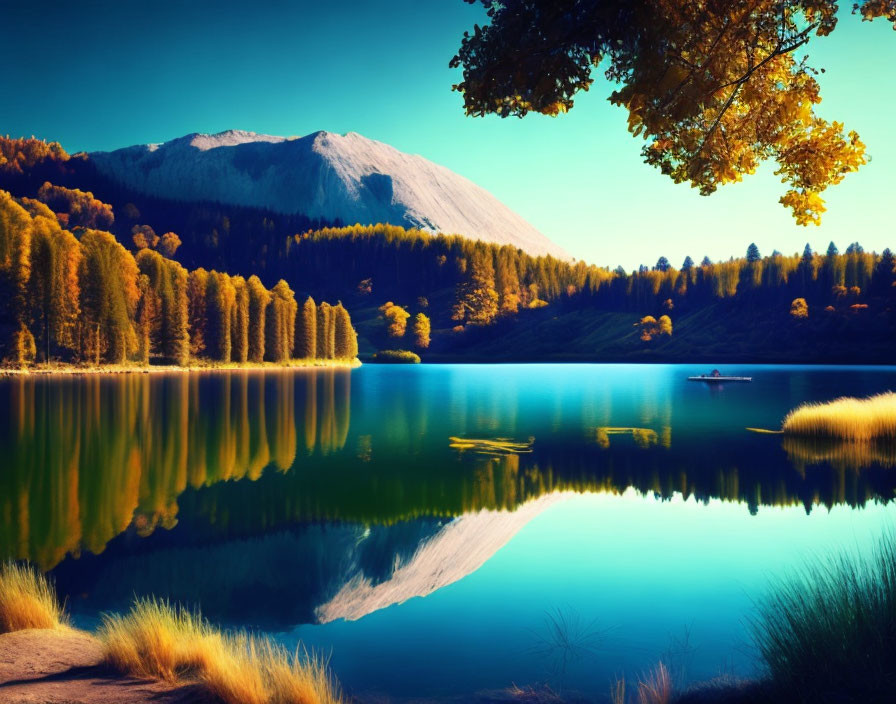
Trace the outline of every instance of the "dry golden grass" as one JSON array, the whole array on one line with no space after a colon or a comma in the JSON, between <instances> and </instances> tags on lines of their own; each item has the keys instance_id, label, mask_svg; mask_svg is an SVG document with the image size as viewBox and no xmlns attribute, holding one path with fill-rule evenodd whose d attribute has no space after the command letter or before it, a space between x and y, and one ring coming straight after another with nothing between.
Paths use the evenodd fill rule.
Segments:
<instances>
[{"instance_id":1,"label":"dry golden grass","mask_svg":"<svg viewBox=\"0 0 896 704\"><path fill-rule=\"evenodd\" d=\"M4 633L32 628L43 629L56 628L64 624L63 610L56 597L54 588L44 576L34 568L13 563L1 563L0 568L0 633Z\"/></svg>"},{"instance_id":2,"label":"dry golden grass","mask_svg":"<svg viewBox=\"0 0 896 704\"><path fill-rule=\"evenodd\" d=\"M858 442L865 442L873 440L896 440L896 392L887 392L864 399L843 397L826 403L816 403L804 404L788 414L783 423L782 430L789 435L835 438Z\"/></svg>"},{"instance_id":3,"label":"dry golden grass","mask_svg":"<svg viewBox=\"0 0 896 704\"><path fill-rule=\"evenodd\" d=\"M118 671L135 676L162 679L170 682L199 681L210 694L225 704L341 704L342 697L323 660L308 654L293 654L265 639L242 633L220 633L200 617L162 601L146 599L137 601L127 615L107 615L98 634L104 645L106 663Z\"/></svg>"},{"instance_id":4,"label":"dry golden grass","mask_svg":"<svg viewBox=\"0 0 896 704\"><path fill-rule=\"evenodd\" d=\"M624 678L617 680L610 689L610 704L668 704L672 701L673 693L672 681L668 669L661 661L654 669L644 674L637 685L636 695L634 699L627 697L626 688L626 682Z\"/></svg>"}]
</instances>

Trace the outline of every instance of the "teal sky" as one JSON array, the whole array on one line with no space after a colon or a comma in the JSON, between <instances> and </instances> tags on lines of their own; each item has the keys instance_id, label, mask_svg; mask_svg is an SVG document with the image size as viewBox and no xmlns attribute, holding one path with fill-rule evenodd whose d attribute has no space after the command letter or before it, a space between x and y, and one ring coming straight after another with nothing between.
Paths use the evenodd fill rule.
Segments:
<instances>
[{"instance_id":1,"label":"teal sky","mask_svg":"<svg viewBox=\"0 0 896 704\"><path fill-rule=\"evenodd\" d=\"M4 97L0 104L0 132L59 140L69 151L111 149L136 143L164 141L191 132L214 132L233 128L296 136L322 129L337 132L355 131L443 164L485 187L576 257L602 265L633 267L667 255L677 266L684 256L720 258L742 254L752 240L763 253L799 251L807 240L818 250L832 240L842 249L857 239L869 250L895 245L890 210L896 174L896 146L892 134L896 96L892 67L896 65L896 35L886 22L864 23L846 14L833 36L809 44L813 65L823 68L821 114L859 131L874 161L827 193L828 209L821 227L800 228L777 202L785 189L769 168L706 199L640 163L640 143L625 131L625 113L605 102L611 89L601 77L570 114L558 118L474 119L463 115L460 96L449 89L460 73L447 68L465 30L484 17L482 10L458 0L334 2L165 2L89 0L77 3L0 0L0 62L4 67Z\"/></svg>"}]
</instances>

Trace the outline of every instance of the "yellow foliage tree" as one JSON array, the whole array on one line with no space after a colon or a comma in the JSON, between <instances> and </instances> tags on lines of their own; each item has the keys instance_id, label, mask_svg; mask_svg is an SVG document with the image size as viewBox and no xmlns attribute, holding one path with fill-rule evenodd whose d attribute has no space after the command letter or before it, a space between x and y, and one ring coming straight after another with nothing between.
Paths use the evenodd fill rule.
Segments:
<instances>
[{"instance_id":1,"label":"yellow foliage tree","mask_svg":"<svg viewBox=\"0 0 896 704\"><path fill-rule=\"evenodd\" d=\"M573 0L480 0L487 8L488 22L465 34L451 67L463 67L463 80L453 87L462 94L467 115L523 116L532 111L554 116L572 109L575 95L592 87L597 66L617 88L609 96L611 102L628 110L628 130L646 141L641 153L645 160L678 183L686 181L706 195L755 171L763 160L776 161L776 173L789 188L780 199L800 225L818 224L825 207L820 193L866 163L865 147L855 132L845 130L843 123L821 119L814 108L822 100L813 68L802 54L813 36L828 36L838 23L836 0L731 0L709 3L690 0L605 0L596 3ZM864 21L881 17L896 25L896 6L892 0L858 0L853 9Z\"/></svg>"},{"instance_id":2,"label":"yellow foliage tree","mask_svg":"<svg viewBox=\"0 0 896 704\"><path fill-rule=\"evenodd\" d=\"M407 325L407 321L410 315L403 307L396 305L390 301L379 307L380 311L386 324L388 335L395 338L401 338L405 336Z\"/></svg>"},{"instance_id":3,"label":"yellow foliage tree","mask_svg":"<svg viewBox=\"0 0 896 704\"><path fill-rule=\"evenodd\" d=\"M809 317L809 311L807 301L803 298L797 298L792 301L790 311L790 315L796 319L805 319Z\"/></svg>"},{"instance_id":4,"label":"yellow foliage tree","mask_svg":"<svg viewBox=\"0 0 896 704\"><path fill-rule=\"evenodd\" d=\"M425 349L429 347L430 343L431 325L430 320L424 313L419 313L414 317L413 331L415 344L418 348Z\"/></svg>"}]
</instances>

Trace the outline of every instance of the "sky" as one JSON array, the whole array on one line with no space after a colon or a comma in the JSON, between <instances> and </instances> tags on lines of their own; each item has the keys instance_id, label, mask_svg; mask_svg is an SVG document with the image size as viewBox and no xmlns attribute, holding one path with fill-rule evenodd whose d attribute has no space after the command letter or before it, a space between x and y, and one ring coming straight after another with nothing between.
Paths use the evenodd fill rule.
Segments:
<instances>
[{"instance_id":1,"label":"sky","mask_svg":"<svg viewBox=\"0 0 896 704\"><path fill-rule=\"evenodd\" d=\"M777 201L786 189L769 168L704 198L685 184L677 185L640 160L642 141L627 134L625 112L606 102L612 87L599 75L591 91L579 97L571 113L558 117L466 118L460 94L451 91L461 72L447 68L464 32L485 19L483 9L458 0L275 1L235 2L228 0L82 0L76 3L41 0L0 0L0 65L4 66L0 118L0 133L58 140L69 152L113 149L139 143L160 142L190 133L242 129L280 135L354 131L442 164L486 188L577 258L603 266L653 264L661 254L677 265L686 257L720 259L742 255L751 241L764 253L801 251L806 242L823 251L832 240L842 249L855 239L872 250L896 245L890 212L896 183L896 140L892 139L896 103L896 33L884 20L866 24L845 12L834 35L810 42L811 64L827 71L819 77L824 99L818 113L859 132L873 161L825 194L828 205L821 227L800 227Z\"/></svg>"}]
</instances>

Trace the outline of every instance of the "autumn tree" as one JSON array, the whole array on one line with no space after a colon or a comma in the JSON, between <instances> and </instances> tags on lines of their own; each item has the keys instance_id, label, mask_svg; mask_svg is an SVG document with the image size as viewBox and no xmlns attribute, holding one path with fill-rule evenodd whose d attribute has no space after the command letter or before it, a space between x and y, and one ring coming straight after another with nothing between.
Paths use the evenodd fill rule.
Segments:
<instances>
[{"instance_id":1,"label":"autumn tree","mask_svg":"<svg viewBox=\"0 0 896 704\"><path fill-rule=\"evenodd\" d=\"M212 359L226 363L231 361L232 342L231 329L233 310L236 299L236 291L227 274L211 271L208 275L206 293L206 347L207 353Z\"/></svg>"},{"instance_id":2,"label":"autumn tree","mask_svg":"<svg viewBox=\"0 0 896 704\"><path fill-rule=\"evenodd\" d=\"M335 329L334 352L336 358L350 360L357 357L358 351L357 336L351 322L350 316L348 312L340 302L333 310L335 318Z\"/></svg>"},{"instance_id":3,"label":"autumn tree","mask_svg":"<svg viewBox=\"0 0 896 704\"><path fill-rule=\"evenodd\" d=\"M662 335L671 336L672 334L672 323L671 318L667 315L662 315L658 320L658 334Z\"/></svg>"},{"instance_id":4,"label":"autumn tree","mask_svg":"<svg viewBox=\"0 0 896 704\"><path fill-rule=\"evenodd\" d=\"M270 361L281 363L287 361L291 358L295 339L295 323L297 308L294 293L287 283L281 279L271 291L271 302L266 311L266 319L265 358Z\"/></svg>"},{"instance_id":5,"label":"autumn tree","mask_svg":"<svg viewBox=\"0 0 896 704\"><path fill-rule=\"evenodd\" d=\"M4 359L17 364L32 360L36 354L34 338L28 327L27 312L27 288L31 272L31 217L6 191L0 191L0 339L0 350Z\"/></svg>"},{"instance_id":6,"label":"autumn tree","mask_svg":"<svg viewBox=\"0 0 896 704\"><path fill-rule=\"evenodd\" d=\"M388 301L379 308L386 326L386 330L389 337L396 338L403 338L406 332L407 322L410 315L403 307L395 305L392 301Z\"/></svg>"},{"instance_id":7,"label":"autumn tree","mask_svg":"<svg viewBox=\"0 0 896 704\"><path fill-rule=\"evenodd\" d=\"M299 359L314 359L317 355L317 307L313 299L309 296L304 303L297 316L295 335L294 355Z\"/></svg>"},{"instance_id":8,"label":"autumn tree","mask_svg":"<svg viewBox=\"0 0 896 704\"><path fill-rule=\"evenodd\" d=\"M137 250L148 248L154 249L158 244L160 239L153 229L153 228L147 225L134 225L131 231L133 244Z\"/></svg>"},{"instance_id":9,"label":"autumn tree","mask_svg":"<svg viewBox=\"0 0 896 704\"><path fill-rule=\"evenodd\" d=\"M206 348L207 331L206 294L208 283L208 273L203 267L189 272L187 289L188 293L188 316L190 335L190 352L192 357L200 357Z\"/></svg>"},{"instance_id":10,"label":"autumn tree","mask_svg":"<svg viewBox=\"0 0 896 704\"><path fill-rule=\"evenodd\" d=\"M331 359L335 358L335 318L333 314L333 308L326 302L322 302L318 307L316 326L317 332L317 357L323 359Z\"/></svg>"},{"instance_id":11,"label":"autumn tree","mask_svg":"<svg viewBox=\"0 0 896 704\"><path fill-rule=\"evenodd\" d=\"M80 289L79 272L82 256L80 242L69 232L61 228L55 217L41 216L33 217L31 229L30 277L27 288L27 296L31 306L32 329L36 339L38 356L46 360L54 353L64 350L75 352L77 345L76 333L80 311Z\"/></svg>"},{"instance_id":12,"label":"autumn tree","mask_svg":"<svg viewBox=\"0 0 896 704\"><path fill-rule=\"evenodd\" d=\"M809 315L808 305L805 298L797 298L792 301L790 309L790 315L795 319L806 319Z\"/></svg>"},{"instance_id":13,"label":"autumn tree","mask_svg":"<svg viewBox=\"0 0 896 704\"><path fill-rule=\"evenodd\" d=\"M683 0L612 0L582 3L577 0L480 0L487 9L488 22L465 34L451 67L463 67L462 80L453 88L462 93L467 115L523 116L532 111L554 116L572 109L576 94L593 86L593 71L601 66L608 81L618 86L609 96L610 102L629 111L628 128L633 135L645 139L642 157L676 182L688 182L705 195L756 170L760 161L773 160L788 189L780 202L791 209L798 224L818 223L825 208L820 193L866 163L865 148L855 132L846 132L841 123L824 121L814 111L821 98L814 70L802 53L812 37L829 35L836 27L838 4L833 0L734 0L712 3ZM882 17L896 24L896 8L888 0L859 0L854 10L866 20Z\"/></svg>"},{"instance_id":14,"label":"autumn tree","mask_svg":"<svg viewBox=\"0 0 896 704\"><path fill-rule=\"evenodd\" d=\"M260 362L264 360L265 350L265 332L266 310L271 301L271 296L258 277L254 275L247 280L247 285L249 296L249 340L248 359L253 362Z\"/></svg>"},{"instance_id":15,"label":"autumn tree","mask_svg":"<svg viewBox=\"0 0 896 704\"><path fill-rule=\"evenodd\" d=\"M189 361L190 353L189 328L188 272L179 264L163 257L158 253L148 249L144 249L137 253L136 261L141 274L146 276L148 281L142 288L141 296L152 296L154 300L141 308L149 311L158 310L158 322L148 331L151 342L151 350L156 351L165 359L176 364L184 365Z\"/></svg>"},{"instance_id":16,"label":"autumn tree","mask_svg":"<svg viewBox=\"0 0 896 704\"><path fill-rule=\"evenodd\" d=\"M83 356L98 363L103 360L113 363L123 363L131 352L135 352L137 348L137 338L133 323L139 296L137 265L133 257L110 233L96 230L85 230L80 239L83 255L80 274L82 296L80 326L81 351Z\"/></svg>"},{"instance_id":17,"label":"autumn tree","mask_svg":"<svg viewBox=\"0 0 896 704\"><path fill-rule=\"evenodd\" d=\"M453 317L456 321L464 321L478 325L487 325L493 321L498 312L498 294L495 288L495 274L492 258L489 253L481 249L476 249L470 264L468 277L459 284L457 292L457 301Z\"/></svg>"},{"instance_id":18,"label":"autumn tree","mask_svg":"<svg viewBox=\"0 0 896 704\"><path fill-rule=\"evenodd\" d=\"M158 246L159 250L167 257L172 257L175 253L182 243L180 238L175 232L167 232L161 236Z\"/></svg>"},{"instance_id":19,"label":"autumn tree","mask_svg":"<svg viewBox=\"0 0 896 704\"><path fill-rule=\"evenodd\" d=\"M246 280L241 276L233 276L230 281L234 288L235 297L231 320L231 358L233 362L244 363L248 361L249 341L249 293Z\"/></svg>"},{"instance_id":20,"label":"autumn tree","mask_svg":"<svg viewBox=\"0 0 896 704\"><path fill-rule=\"evenodd\" d=\"M37 192L38 199L46 204L57 214L57 218L64 226L73 228L82 227L108 230L114 222L114 214L111 205L102 202L94 197L93 193L54 185L46 181Z\"/></svg>"},{"instance_id":21,"label":"autumn tree","mask_svg":"<svg viewBox=\"0 0 896 704\"><path fill-rule=\"evenodd\" d=\"M413 332L415 344L419 349L425 349L429 347L430 343L431 324L429 319L423 312L415 314L413 326Z\"/></svg>"}]
</instances>

